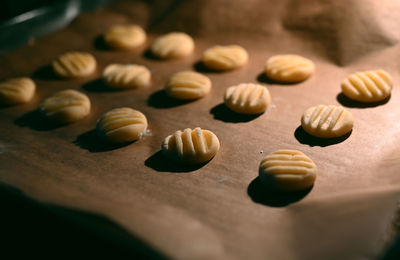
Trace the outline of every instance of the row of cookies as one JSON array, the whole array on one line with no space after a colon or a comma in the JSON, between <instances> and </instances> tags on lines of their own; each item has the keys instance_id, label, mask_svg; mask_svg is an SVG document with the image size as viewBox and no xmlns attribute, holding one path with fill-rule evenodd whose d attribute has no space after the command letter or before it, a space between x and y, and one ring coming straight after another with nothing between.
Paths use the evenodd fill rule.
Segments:
<instances>
[{"instance_id":1,"label":"row of cookies","mask_svg":"<svg viewBox=\"0 0 400 260\"><path fill-rule=\"evenodd\" d=\"M214 156L219 147L218 139L212 132L198 128L178 131L164 140L163 151L176 159L191 163L197 163L207 161ZM352 129L352 117L347 111L339 107L321 105L309 109L305 112L301 120L303 128L312 135L325 138L339 136ZM146 117L138 111L126 108L111 110L100 118L97 127L99 134L110 141L115 142L123 142L137 139L147 126ZM48 118L64 123L76 120L88 113L90 109L90 101L84 94L73 90L67 90L56 94L42 103L41 109ZM264 112L271 99L267 88L256 84L240 84L226 89L224 100L227 107L238 113L252 114ZM310 60L294 55L279 55L270 58L266 63L265 70L268 77L278 82L297 82L307 79L314 71L314 65ZM361 96L373 96L368 100L375 100L390 95L391 84L389 75L382 71L358 73L351 76L342 83L342 91L346 96L346 90ZM179 72L171 77L167 84L166 91L171 97L182 99L197 99L208 93L211 87L211 83L207 77L195 72ZM137 87L148 85L150 81L150 73L148 69L139 65L131 65L111 64L104 70L103 77L109 86L114 88ZM217 46L204 51L202 62L208 67L215 70L228 70L240 67L246 63L248 58L247 52L241 46ZM90 74L96 69L96 61L90 54L73 52L62 55L53 62L54 72L63 77L82 77ZM156 39L151 49L156 56L162 58L172 58L188 55L193 49L194 44L189 44L190 37L181 33L171 33ZM56 113L65 110L65 104L71 104L73 116ZM193 149L182 149L189 146Z\"/></svg>"}]
</instances>

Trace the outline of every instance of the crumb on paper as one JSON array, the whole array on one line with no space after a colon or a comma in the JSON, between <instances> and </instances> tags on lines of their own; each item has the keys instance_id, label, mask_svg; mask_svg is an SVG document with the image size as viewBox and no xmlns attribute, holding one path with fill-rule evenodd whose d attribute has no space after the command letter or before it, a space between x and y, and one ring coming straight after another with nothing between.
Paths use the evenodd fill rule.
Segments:
<instances>
[{"instance_id":1,"label":"crumb on paper","mask_svg":"<svg viewBox=\"0 0 400 260\"><path fill-rule=\"evenodd\" d=\"M260 152L260 154L264 154L264 150L260 150L259 154Z\"/></svg>"},{"instance_id":2,"label":"crumb on paper","mask_svg":"<svg viewBox=\"0 0 400 260\"><path fill-rule=\"evenodd\" d=\"M223 178L222 179L218 179L217 181L218 183L222 183L228 180Z\"/></svg>"},{"instance_id":3,"label":"crumb on paper","mask_svg":"<svg viewBox=\"0 0 400 260\"><path fill-rule=\"evenodd\" d=\"M146 129L142 134L142 136L153 136L152 131L150 129Z\"/></svg>"},{"instance_id":4,"label":"crumb on paper","mask_svg":"<svg viewBox=\"0 0 400 260\"><path fill-rule=\"evenodd\" d=\"M273 104L271 107L273 109L275 109L277 106Z\"/></svg>"}]
</instances>

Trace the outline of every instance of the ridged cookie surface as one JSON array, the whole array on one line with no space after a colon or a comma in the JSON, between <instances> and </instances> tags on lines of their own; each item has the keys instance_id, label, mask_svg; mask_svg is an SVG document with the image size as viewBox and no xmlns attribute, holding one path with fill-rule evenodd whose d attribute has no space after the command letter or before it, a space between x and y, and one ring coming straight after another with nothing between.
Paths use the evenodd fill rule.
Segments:
<instances>
[{"instance_id":1,"label":"ridged cookie surface","mask_svg":"<svg viewBox=\"0 0 400 260\"><path fill-rule=\"evenodd\" d=\"M121 108L116 108L109 111L102 115L98 121L96 128L99 136L112 143L123 143L133 141L138 139L147 128L148 123L146 118L144 114L137 110L132 109L127 107Z\"/></svg>"},{"instance_id":2,"label":"ridged cookie surface","mask_svg":"<svg viewBox=\"0 0 400 260\"><path fill-rule=\"evenodd\" d=\"M362 102L376 102L381 101L385 99L390 96L393 84L391 76L386 72L382 70L372 71L358 72L351 75L342 82L341 85L342 91L344 95L351 99Z\"/></svg>"},{"instance_id":3,"label":"ridged cookie surface","mask_svg":"<svg viewBox=\"0 0 400 260\"><path fill-rule=\"evenodd\" d=\"M222 71L232 70L240 67L246 64L248 60L248 53L243 47L236 45L221 46L217 45L206 50L203 54L202 63L207 67L213 70Z\"/></svg>"},{"instance_id":4,"label":"ridged cookie surface","mask_svg":"<svg viewBox=\"0 0 400 260\"><path fill-rule=\"evenodd\" d=\"M315 67L314 63L310 60L298 55L287 54L289 55L277 55L270 57L267 61L265 65L265 70L267 77L275 81L285 83L293 83L300 82L308 78L314 73Z\"/></svg>"},{"instance_id":5,"label":"ridged cookie surface","mask_svg":"<svg viewBox=\"0 0 400 260\"><path fill-rule=\"evenodd\" d=\"M58 92L52 96L45 99L40 106L40 110L45 117L56 123L63 123L61 124L70 123L76 121L88 115L90 111L91 104L89 98L84 94L78 91L71 89Z\"/></svg>"},{"instance_id":6,"label":"ridged cookie surface","mask_svg":"<svg viewBox=\"0 0 400 260\"><path fill-rule=\"evenodd\" d=\"M167 157L180 162L185 163L193 164L206 162L212 159L220 148L220 144L218 139L216 135L212 132L208 130L204 130L198 127L193 130L189 128L182 131L179 130L165 138L162 144L162 151Z\"/></svg>"},{"instance_id":7,"label":"ridged cookie surface","mask_svg":"<svg viewBox=\"0 0 400 260\"><path fill-rule=\"evenodd\" d=\"M267 88L257 84L249 83L243 83L236 86L233 86L226 89L224 97L224 104L230 109L235 112L242 114L256 114L263 113L271 102L270 94Z\"/></svg>"},{"instance_id":8,"label":"ridged cookie surface","mask_svg":"<svg viewBox=\"0 0 400 260\"><path fill-rule=\"evenodd\" d=\"M344 108L340 106L328 105L319 105L312 107L308 108L303 114L301 120L301 124L304 130L311 135L318 137L325 138L329 138L338 137L344 135L353 129L353 117L351 113Z\"/></svg>"},{"instance_id":9,"label":"ridged cookie surface","mask_svg":"<svg viewBox=\"0 0 400 260\"><path fill-rule=\"evenodd\" d=\"M9 79L0 83L0 105L11 105L25 103L31 100L34 95L36 87L35 83L29 78L12 78L14 79Z\"/></svg>"},{"instance_id":10,"label":"ridged cookie surface","mask_svg":"<svg viewBox=\"0 0 400 260\"><path fill-rule=\"evenodd\" d=\"M55 73L61 77L70 78L84 77L90 75L95 71L96 67L96 61L93 55L89 53L83 52L68 52L58 57L58 58L52 62L52 66Z\"/></svg>"},{"instance_id":11,"label":"ridged cookie surface","mask_svg":"<svg viewBox=\"0 0 400 260\"><path fill-rule=\"evenodd\" d=\"M263 184L268 188L272 190L283 191L296 191L305 189L310 187L313 185L316 178L317 168L312 160L302 152L295 150L279 150L269 154L261 160L259 168L259 176Z\"/></svg>"},{"instance_id":12,"label":"ridged cookie surface","mask_svg":"<svg viewBox=\"0 0 400 260\"><path fill-rule=\"evenodd\" d=\"M149 70L145 66L132 64L110 64L104 69L103 74L103 79L108 86L115 89L124 88L128 88L145 87L150 85L151 78L151 74Z\"/></svg>"},{"instance_id":13,"label":"ridged cookie surface","mask_svg":"<svg viewBox=\"0 0 400 260\"><path fill-rule=\"evenodd\" d=\"M196 72L190 71L182 71L184 72L179 72L173 75L169 80L167 84L165 89L167 94L172 97L178 99L187 100L191 100L200 98L204 96L210 92L211 88L211 82L209 78L202 74Z\"/></svg>"}]
</instances>

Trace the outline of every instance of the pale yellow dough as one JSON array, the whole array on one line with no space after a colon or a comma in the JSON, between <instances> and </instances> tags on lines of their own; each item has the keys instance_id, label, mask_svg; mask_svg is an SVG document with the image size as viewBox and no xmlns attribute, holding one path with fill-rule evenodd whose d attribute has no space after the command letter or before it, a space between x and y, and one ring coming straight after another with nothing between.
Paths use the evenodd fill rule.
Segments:
<instances>
[{"instance_id":1,"label":"pale yellow dough","mask_svg":"<svg viewBox=\"0 0 400 260\"><path fill-rule=\"evenodd\" d=\"M188 100L192 100L200 98L204 96L210 92L211 88L211 82L209 78L202 74L196 72L190 71L182 71L184 72L179 72L173 75L169 80L167 84L165 89L167 94L172 97L177 99Z\"/></svg>"},{"instance_id":2,"label":"pale yellow dough","mask_svg":"<svg viewBox=\"0 0 400 260\"><path fill-rule=\"evenodd\" d=\"M236 45L221 46L217 45L208 49L204 51L202 59L203 64L207 67L213 70L222 71L232 70L241 67L247 63L248 59L248 53L243 47Z\"/></svg>"},{"instance_id":3,"label":"pale yellow dough","mask_svg":"<svg viewBox=\"0 0 400 260\"><path fill-rule=\"evenodd\" d=\"M50 120L56 123L66 124L67 123L71 123L80 119L88 115L90 111L91 104L89 98L84 94L75 90L69 89L58 92L44 100L40 106L40 110L43 115Z\"/></svg>"},{"instance_id":4,"label":"pale yellow dough","mask_svg":"<svg viewBox=\"0 0 400 260\"><path fill-rule=\"evenodd\" d=\"M194 164L203 163L208 161L212 159L216 154L220 148L220 144L218 139L216 135L212 132L208 130L204 130L198 127L193 130L189 128L182 131L179 130L165 138L162 144L162 151L167 157L182 163Z\"/></svg>"},{"instance_id":5,"label":"pale yellow dough","mask_svg":"<svg viewBox=\"0 0 400 260\"><path fill-rule=\"evenodd\" d=\"M0 105L12 105L25 103L30 101L34 95L36 86L33 80L29 78L14 78L6 80L0 83Z\"/></svg>"},{"instance_id":6,"label":"pale yellow dough","mask_svg":"<svg viewBox=\"0 0 400 260\"><path fill-rule=\"evenodd\" d=\"M111 47L116 49L127 50L133 49L143 44L146 40L146 34L144 30L140 26L132 24L126 25L116 25L112 27L105 33L104 38L105 42Z\"/></svg>"},{"instance_id":7,"label":"pale yellow dough","mask_svg":"<svg viewBox=\"0 0 400 260\"><path fill-rule=\"evenodd\" d=\"M109 87L117 89L126 88L146 87L150 85L151 78L151 74L149 70L145 66L139 65L129 64L125 65L121 64L110 64L104 69L103 74L103 79Z\"/></svg>"},{"instance_id":8,"label":"pale yellow dough","mask_svg":"<svg viewBox=\"0 0 400 260\"><path fill-rule=\"evenodd\" d=\"M261 161L259 168L259 176L261 181L267 188L271 190L289 192L302 190L312 187L315 181L317 172L317 167L311 159L302 152L295 150L279 150L269 154L264 158Z\"/></svg>"},{"instance_id":9,"label":"pale yellow dough","mask_svg":"<svg viewBox=\"0 0 400 260\"><path fill-rule=\"evenodd\" d=\"M224 104L230 109L235 112L242 114L259 114L264 112L267 108L271 102L270 94L267 88L263 86L257 84L249 83L243 83L236 86L233 86L226 89L224 97Z\"/></svg>"},{"instance_id":10,"label":"pale yellow dough","mask_svg":"<svg viewBox=\"0 0 400 260\"><path fill-rule=\"evenodd\" d=\"M102 115L98 121L96 126L97 132L102 138L111 143L119 144L134 141L140 138L143 133L147 128L148 124L145 115L139 111L126 107L121 108L116 108L109 111Z\"/></svg>"},{"instance_id":11,"label":"pale yellow dough","mask_svg":"<svg viewBox=\"0 0 400 260\"><path fill-rule=\"evenodd\" d=\"M285 83L295 83L303 81L308 78L314 73L315 67L314 63L310 60L301 56L289 54L287 55L278 55L270 57L267 61L265 65L265 72L268 78L278 82Z\"/></svg>"},{"instance_id":12,"label":"pale yellow dough","mask_svg":"<svg viewBox=\"0 0 400 260\"><path fill-rule=\"evenodd\" d=\"M344 108L340 106L329 105L319 105L312 107L308 108L304 113L301 119L301 124L304 130L311 135L322 138L331 138L338 137L344 135L352 130L354 121L351 113Z\"/></svg>"},{"instance_id":13,"label":"pale yellow dough","mask_svg":"<svg viewBox=\"0 0 400 260\"><path fill-rule=\"evenodd\" d=\"M161 36L156 39L150 48L151 52L157 57L163 59L177 58L187 56L193 52L194 48L194 42L192 38L185 33L179 32L173 32Z\"/></svg>"},{"instance_id":14,"label":"pale yellow dough","mask_svg":"<svg viewBox=\"0 0 400 260\"><path fill-rule=\"evenodd\" d=\"M391 76L383 70L376 70L372 71L358 72L351 75L342 82L341 85L342 91L344 95L351 99L362 102L376 102L384 100L390 96L393 84Z\"/></svg>"},{"instance_id":15,"label":"pale yellow dough","mask_svg":"<svg viewBox=\"0 0 400 260\"><path fill-rule=\"evenodd\" d=\"M94 72L96 68L97 64L94 56L89 53L83 52L68 52L58 57L54 62L53 60L52 66L55 73L60 76L66 78L76 78L88 76Z\"/></svg>"}]
</instances>

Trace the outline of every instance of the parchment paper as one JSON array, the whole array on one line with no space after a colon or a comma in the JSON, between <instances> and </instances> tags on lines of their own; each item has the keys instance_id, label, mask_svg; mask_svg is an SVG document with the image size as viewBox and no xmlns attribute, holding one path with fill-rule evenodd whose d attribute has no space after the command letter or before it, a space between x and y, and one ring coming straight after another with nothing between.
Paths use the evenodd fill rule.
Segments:
<instances>
[{"instance_id":1,"label":"parchment paper","mask_svg":"<svg viewBox=\"0 0 400 260\"><path fill-rule=\"evenodd\" d=\"M399 75L400 3L396 1L353 0L344 1L307 0L303 1L284 0L145 1L127 1L118 1L103 9L82 15L66 28L0 58L0 79L21 76L32 76L38 87L34 101L27 105L0 108L0 181L43 203L93 213L108 218L166 258L181 259L374 259L383 257L395 234L397 200L400 196L400 116ZM299 149L313 159L319 170L313 189L289 195L275 194L264 190L257 179L259 162L265 154L281 148ZM184 168L168 162L160 155L160 144L165 137L177 130L197 126L213 131L220 139L221 149L214 159L201 168ZM127 106L143 111L149 122L149 132L135 143L121 147L110 147L99 143L93 130L99 116L111 108ZM323 141L308 137L300 127L300 117L306 108L320 104L344 105L356 118L352 134L338 139ZM92 101L92 113L86 118L69 126L55 127L41 120L35 111L42 99L66 87L86 92ZM340 94L340 82L352 72L383 68L393 76L394 86L390 99L378 104L363 105L349 101ZM243 82L257 82L268 87L274 103L266 113L256 117L233 116L221 103L225 88ZM270 81L263 74L264 63L272 54L295 53L312 59L316 64L316 74L301 84L281 85ZM175 72L190 69L203 72L212 79L213 87L209 96L194 102L180 103L167 98L162 90L168 77ZM151 88L108 92L99 79L103 68L113 62L142 64L150 68L153 77ZM60 54L70 50L89 51L95 55L99 65L98 72L90 78L75 80L61 80L52 74L49 63ZM216 44L240 44L248 50L250 59L245 67L231 72L215 73L207 70L198 62L204 49ZM185 31L194 37L196 44L195 53L187 58L168 61L154 60L146 50L155 37L171 31ZM136 23L144 27L149 34L145 46L130 52L109 50L102 41L101 35L109 26L121 23Z\"/></svg>"}]
</instances>

